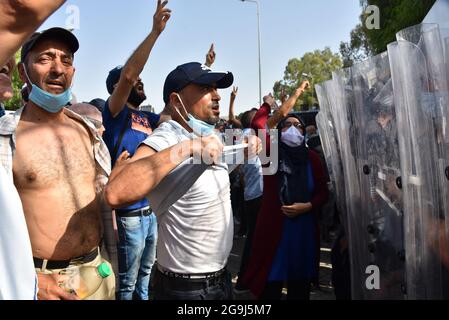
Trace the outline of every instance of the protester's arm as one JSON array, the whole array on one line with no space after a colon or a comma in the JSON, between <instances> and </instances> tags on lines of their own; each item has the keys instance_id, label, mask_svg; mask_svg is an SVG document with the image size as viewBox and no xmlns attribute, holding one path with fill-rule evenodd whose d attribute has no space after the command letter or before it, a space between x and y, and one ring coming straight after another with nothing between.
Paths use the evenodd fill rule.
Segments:
<instances>
[{"instance_id":1,"label":"protester's arm","mask_svg":"<svg viewBox=\"0 0 449 320\"><path fill-rule=\"evenodd\" d=\"M1 46L0 53L0 66L3 66L8 60L12 56L18 51L21 46L46 19L55 11L64 4L65 0L2 0L0 3L0 42Z\"/></svg>"},{"instance_id":2,"label":"protester's arm","mask_svg":"<svg viewBox=\"0 0 449 320\"><path fill-rule=\"evenodd\" d=\"M230 105L229 109L228 122L232 124L235 128L242 128L242 125L240 121L235 117L234 108L235 101L238 91L238 87L233 87L230 98Z\"/></svg>"},{"instance_id":3,"label":"protester's arm","mask_svg":"<svg viewBox=\"0 0 449 320\"><path fill-rule=\"evenodd\" d=\"M153 189L158 185L163 178L185 160L192 156L205 158L213 163L217 163L223 147L221 143L215 135L212 135L201 139L187 140L167 149L157 152L151 148L145 145L141 145L136 152L133 158L114 168L111 174L109 182L105 190L105 198L109 205L114 208L118 208L135 202L143 198Z\"/></svg>"},{"instance_id":4,"label":"protester's arm","mask_svg":"<svg viewBox=\"0 0 449 320\"><path fill-rule=\"evenodd\" d=\"M256 113L251 123L251 128L257 131L260 130L266 129L267 120L268 120L270 112L270 107L268 103L264 103L259 109Z\"/></svg>"},{"instance_id":5,"label":"protester's arm","mask_svg":"<svg viewBox=\"0 0 449 320\"><path fill-rule=\"evenodd\" d=\"M302 94L309 86L309 82L306 80L301 83L300 87L296 89L292 95L284 102L278 110L274 111L273 115L269 120L268 118L267 124L269 129L275 129L280 121L287 117L293 108L299 98ZM273 100L274 103L274 97Z\"/></svg>"},{"instance_id":6,"label":"protester's arm","mask_svg":"<svg viewBox=\"0 0 449 320\"><path fill-rule=\"evenodd\" d=\"M12 84L12 76L15 66L15 60L14 58L10 58L7 64L3 67L0 65L0 103L4 102L12 98L14 93L13 91Z\"/></svg>"},{"instance_id":7,"label":"protester's arm","mask_svg":"<svg viewBox=\"0 0 449 320\"><path fill-rule=\"evenodd\" d=\"M210 48L206 56L206 60L205 65L209 67L211 67L215 61L216 55L216 54L214 50L214 44L212 43Z\"/></svg>"},{"instance_id":8,"label":"protester's arm","mask_svg":"<svg viewBox=\"0 0 449 320\"><path fill-rule=\"evenodd\" d=\"M165 28L167 22L170 18L171 13L170 9L166 8L167 0L162 3L158 0L156 11L153 17L153 29L128 60L123 69L118 83L109 100L109 106L111 115L115 117L123 110L133 86L138 79L146 64L150 55L152 49L156 41Z\"/></svg>"}]
</instances>

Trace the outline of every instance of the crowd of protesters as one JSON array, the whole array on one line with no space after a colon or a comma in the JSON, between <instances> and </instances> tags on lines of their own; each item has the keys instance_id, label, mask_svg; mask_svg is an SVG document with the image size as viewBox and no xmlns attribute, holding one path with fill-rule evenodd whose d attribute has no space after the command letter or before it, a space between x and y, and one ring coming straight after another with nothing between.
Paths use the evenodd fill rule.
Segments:
<instances>
[{"instance_id":1,"label":"crowd of protesters","mask_svg":"<svg viewBox=\"0 0 449 320\"><path fill-rule=\"evenodd\" d=\"M23 94L23 104L13 115L0 114L0 201L2 221L0 229L0 299L102 300L106 299L137 300L206 299L233 299L231 275L226 267L233 242L234 228L233 210L240 224L238 234L246 238L235 292L250 290L258 299L281 299L283 286L287 283L288 299L309 299L311 284L317 276L319 257L319 234L318 217L328 197L326 168L320 157L316 131L307 127L300 117L291 115L294 105L309 86L308 81L302 82L289 98L282 96L280 108L270 94L259 108L250 108L237 118L233 109L239 88L233 87L228 122L220 119L220 90L232 86L234 79L232 72L213 72L211 68L215 60L214 45L209 49L205 63L191 62L178 66L166 77L163 91L164 111L160 114L141 111L139 107L146 98L141 72L148 62L152 50L172 15L165 1L158 0L151 31L122 67L114 67L105 78L109 97L106 101L97 98L88 103L71 104L75 54L81 45L72 33L62 28L53 28L40 32L33 32L66 1L37 0L20 5L4 1L0 6L0 42L9 44L0 48L0 102L4 102L12 97L11 75L15 67L13 55L21 47L21 57L18 69L21 80L26 84ZM242 146L243 164L223 161L228 144ZM262 171L273 163L263 163L258 155L274 153L274 148L279 151L275 174L264 175ZM242 130L229 141L225 132L228 128ZM275 137L269 132L277 128Z\"/></svg>"}]
</instances>

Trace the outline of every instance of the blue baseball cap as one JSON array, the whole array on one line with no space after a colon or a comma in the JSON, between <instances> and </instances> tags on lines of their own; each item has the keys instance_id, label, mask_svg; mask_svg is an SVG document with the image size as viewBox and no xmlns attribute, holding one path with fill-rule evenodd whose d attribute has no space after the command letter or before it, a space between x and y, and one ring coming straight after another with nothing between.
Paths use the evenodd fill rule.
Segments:
<instances>
[{"instance_id":1,"label":"blue baseball cap","mask_svg":"<svg viewBox=\"0 0 449 320\"><path fill-rule=\"evenodd\" d=\"M226 72L212 71L209 67L197 62L191 62L179 66L168 75L165 81L163 94L164 102L168 103L170 94L174 92L178 92L190 84L209 85L221 89L230 87L233 83L234 79L232 72Z\"/></svg>"},{"instance_id":2,"label":"blue baseball cap","mask_svg":"<svg viewBox=\"0 0 449 320\"><path fill-rule=\"evenodd\" d=\"M113 94L112 93L114 89L114 85L118 83L123 67L124 66L118 66L116 67L110 71L106 80L106 84L107 90L109 94Z\"/></svg>"}]
</instances>

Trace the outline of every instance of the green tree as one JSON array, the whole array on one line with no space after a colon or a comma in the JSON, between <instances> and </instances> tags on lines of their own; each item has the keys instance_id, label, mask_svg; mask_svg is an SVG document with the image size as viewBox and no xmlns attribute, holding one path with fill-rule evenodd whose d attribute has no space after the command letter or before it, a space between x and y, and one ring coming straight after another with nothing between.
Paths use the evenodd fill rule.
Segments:
<instances>
[{"instance_id":1,"label":"green tree","mask_svg":"<svg viewBox=\"0 0 449 320\"><path fill-rule=\"evenodd\" d=\"M12 81L14 94L13 98L6 102L4 107L8 110L15 110L19 109L22 105L22 101L21 90L23 83L20 79L17 67L16 67L13 73L12 77ZM16 64L20 61L20 52L20 51L15 54Z\"/></svg>"},{"instance_id":2,"label":"green tree","mask_svg":"<svg viewBox=\"0 0 449 320\"><path fill-rule=\"evenodd\" d=\"M306 91L298 101L294 108L297 111L307 109L318 104L314 87L315 84L331 79L333 71L337 70L343 66L342 61L339 55L332 52L330 48L327 47L323 50L317 50L307 53L301 59L295 58L291 59L286 67L283 80L275 82L273 90L275 98L280 99L282 89L286 94L291 95L295 89L299 87L300 83L304 80L303 74L305 73L312 76L311 82L312 90Z\"/></svg>"},{"instance_id":3,"label":"green tree","mask_svg":"<svg viewBox=\"0 0 449 320\"><path fill-rule=\"evenodd\" d=\"M349 42L340 42L340 53L342 57L343 61L343 68L350 67L356 62L362 61L366 59L373 54L373 50L369 42L366 34L364 29L360 23L351 32Z\"/></svg>"},{"instance_id":4,"label":"green tree","mask_svg":"<svg viewBox=\"0 0 449 320\"><path fill-rule=\"evenodd\" d=\"M355 62L363 60L370 56L382 53L387 50L387 45L396 41L396 33L405 28L421 23L436 1L437 0L360 0L360 4L363 9L360 18L361 23L356 26L351 32L351 39L348 43L342 42L340 45L340 53L343 58L344 67L349 67ZM375 5L379 8L380 16L380 29L368 29L365 23L370 15L366 13L366 8L371 5Z\"/></svg>"},{"instance_id":5,"label":"green tree","mask_svg":"<svg viewBox=\"0 0 449 320\"><path fill-rule=\"evenodd\" d=\"M365 13L361 16L363 28L364 28L367 39L375 54L378 54L387 50L387 45L395 41L396 41L396 33L405 28L421 23L436 1L437 0L361 0L361 3L364 9L370 5L376 5L380 10L380 29L367 29L364 23L367 17Z\"/></svg>"}]
</instances>

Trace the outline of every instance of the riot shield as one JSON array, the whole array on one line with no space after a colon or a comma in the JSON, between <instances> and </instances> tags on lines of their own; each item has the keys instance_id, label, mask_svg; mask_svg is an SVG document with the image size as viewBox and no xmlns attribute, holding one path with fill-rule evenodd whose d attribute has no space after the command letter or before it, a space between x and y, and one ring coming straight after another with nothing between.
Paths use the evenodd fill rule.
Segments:
<instances>
[{"instance_id":1,"label":"riot shield","mask_svg":"<svg viewBox=\"0 0 449 320\"><path fill-rule=\"evenodd\" d=\"M441 71L444 67L438 57L442 55L441 42L437 26L422 25L404 30L397 34L398 42L388 46L388 50L392 74L396 112L398 120L399 146L401 162L402 182L404 202L404 243L406 255L406 284L407 299L437 299L442 298L442 289L443 285L441 260L439 256L440 250L440 242L437 233L438 226L445 218L445 202L448 198L442 201L443 191L439 176L442 164L442 153L438 142L445 135L440 131L442 122L441 113L437 110L436 97L435 93L441 89Z\"/></svg>"},{"instance_id":2,"label":"riot shield","mask_svg":"<svg viewBox=\"0 0 449 320\"><path fill-rule=\"evenodd\" d=\"M320 104L320 111L316 117L316 121L320 134L323 150L328 168L329 175L335 191L336 199L336 204L339 211L343 218L343 224L345 228L347 227L346 222L346 205L345 186L341 156L340 147L336 136L334 120L330 112L329 99L327 92L318 84L316 87L317 96Z\"/></svg>"},{"instance_id":3,"label":"riot shield","mask_svg":"<svg viewBox=\"0 0 449 320\"><path fill-rule=\"evenodd\" d=\"M365 225L364 217L361 213L361 204L360 189L356 164L355 132L356 126L354 122L353 111L354 106L350 70L342 70L333 75L333 80L324 83L323 85L329 97L329 102L331 113L334 119L338 142L339 142L344 175L347 214L346 218L347 232L351 270L351 293L353 299L364 299L365 281L365 273L368 262L367 256L364 251L367 246L366 237L360 226Z\"/></svg>"},{"instance_id":4,"label":"riot shield","mask_svg":"<svg viewBox=\"0 0 449 320\"><path fill-rule=\"evenodd\" d=\"M449 276L448 277L449 269L449 217L447 214L445 217L445 234L443 246L443 252L446 252L446 256L443 259L446 277L444 282L447 283ZM449 86L449 37L444 39L445 49L445 56L446 74L448 86ZM445 169L445 177L449 182L449 169L447 166ZM448 297L447 288L444 293L446 298ZM446 34L449 34L449 32L447 29ZM446 159L448 159L447 154L446 155ZM449 287L448 284L446 288ZM446 146L447 148L447 143Z\"/></svg>"},{"instance_id":5,"label":"riot shield","mask_svg":"<svg viewBox=\"0 0 449 320\"><path fill-rule=\"evenodd\" d=\"M398 136L389 62L387 53L384 53L352 66L352 82L354 98L354 124L357 128L356 143L356 160L358 176L360 183L361 209L360 214L364 216L359 220L363 223L358 227L364 231L363 252L366 256L362 261L367 261L365 268L370 265L376 267L380 271L379 284L378 288L367 285L363 293L365 299L403 299L405 283L405 258L403 240L403 201L400 180L400 163L398 141Z\"/></svg>"}]
</instances>

